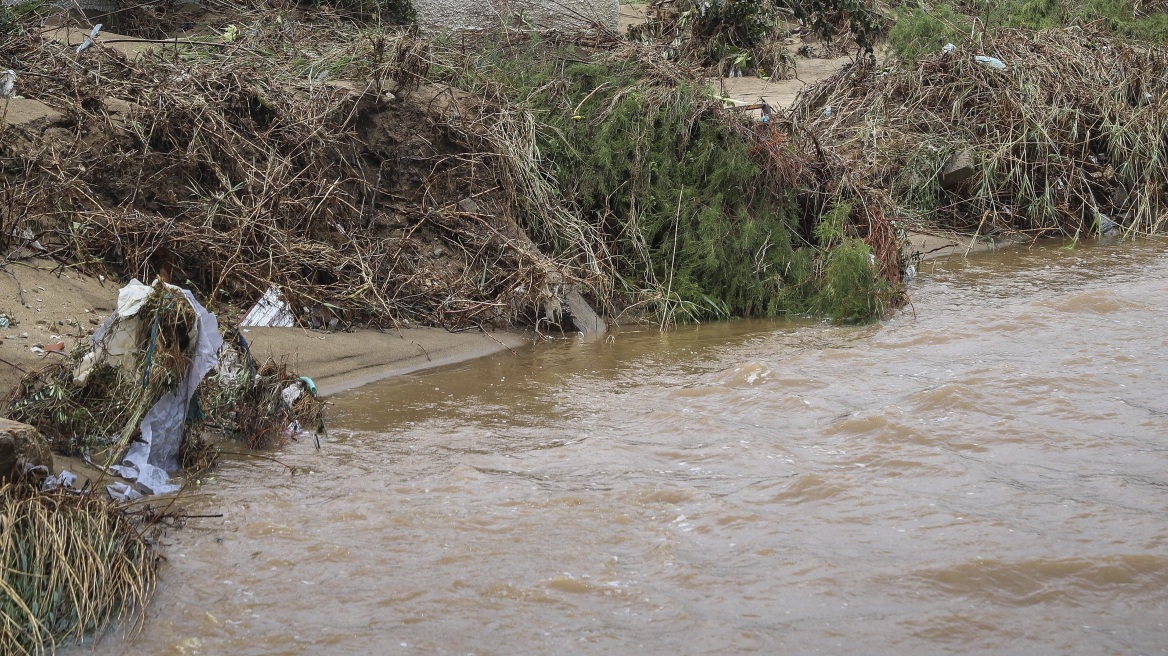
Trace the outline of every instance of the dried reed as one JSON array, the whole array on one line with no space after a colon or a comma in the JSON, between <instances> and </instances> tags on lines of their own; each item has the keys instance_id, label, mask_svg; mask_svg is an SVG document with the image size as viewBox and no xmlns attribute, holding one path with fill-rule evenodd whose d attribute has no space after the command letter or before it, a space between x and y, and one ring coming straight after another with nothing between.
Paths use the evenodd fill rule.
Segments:
<instances>
[{"instance_id":1,"label":"dried reed","mask_svg":"<svg viewBox=\"0 0 1168 656\"><path fill-rule=\"evenodd\" d=\"M985 35L983 43L963 43L952 53L937 52L906 69L883 71L860 63L805 91L790 116L790 131L801 141L846 160L853 175L870 187L887 190L886 212L903 224L948 227L985 233L1020 233L1031 237L1086 234L1113 220L1131 234L1162 232L1168 218L1168 53L1163 48L1132 45L1073 30L1037 32L1005 30ZM966 183L945 187L941 173L951 157L964 151L973 155L977 171ZM975 60L980 53L1004 61L1006 69L997 69Z\"/></svg>"},{"instance_id":2,"label":"dried reed","mask_svg":"<svg viewBox=\"0 0 1168 656\"><path fill-rule=\"evenodd\" d=\"M154 589L156 556L121 509L95 496L61 491L42 493L23 485L7 485L0 489L0 605L0 652L7 654L50 654L58 643L79 639L88 634L104 630L119 620L132 631Z\"/></svg>"}]
</instances>

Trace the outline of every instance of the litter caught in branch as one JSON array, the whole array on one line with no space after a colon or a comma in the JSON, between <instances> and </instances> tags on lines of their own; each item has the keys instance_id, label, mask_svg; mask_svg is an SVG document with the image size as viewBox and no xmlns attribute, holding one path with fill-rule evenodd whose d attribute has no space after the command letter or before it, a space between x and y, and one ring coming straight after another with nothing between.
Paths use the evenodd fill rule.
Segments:
<instances>
[{"instance_id":1,"label":"litter caught in branch","mask_svg":"<svg viewBox=\"0 0 1168 656\"><path fill-rule=\"evenodd\" d=\"M93 45L103 26L101 23L97 23L83 41L76 49L75 53L79 54Z\"/></svg>"}]
</instances>

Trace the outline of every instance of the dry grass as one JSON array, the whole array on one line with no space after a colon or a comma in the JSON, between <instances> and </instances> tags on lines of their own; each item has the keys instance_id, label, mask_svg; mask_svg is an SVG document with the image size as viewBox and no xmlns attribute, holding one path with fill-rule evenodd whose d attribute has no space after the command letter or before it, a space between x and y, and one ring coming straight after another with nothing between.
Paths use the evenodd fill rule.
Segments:
<instances>
[{"instance_id":1,"label":"dry grass","mask_svg":"<svg viewBox=\"0 0 1168 656\"><path fill-rule=\"evenodd\" d=\"M64 491L41 493L24 486L7 485L0 489L0 562L4 569L0 584L0 652L7 654L49 654L62 642L80 639L87 634L102 631L120 620L128 630L133 628L156 584L155 555L130 521L117 507L92 495L80 495Z\"/></svg>"},{"instance_id":2,"label":"dry grass","mask_svg":"<svg viewBox=\"0 0 1168 656\"><path fill-rule=\"evenodd\" d=\"M22 92L49 104L77 121L74 131L43 140L6 134L0 152L12 164L0 179L0 218L5 236L28 228L59 258L151 279L157 274L198 290L204 298L242 310L273 284L279 286L303 322L323 313L349 323L395 326L418 323L457 328L537 321L570 281L594 281L603 288L597 253L583 245L588 227L560 208L533 172L522 120L443 91L419 87L415 71L426 52L410 34L392 35L347 24L322 9L315 22L292 24L273 11L239 14L239 38L228 43L168 45L132 62L110 48L96 47L77 57L71 48L26 37L0 59L21 74ZM533 246L516 226L537 215L569 255L550 257ZM108 112L107 97L134 103L129 115ZM474 197L479 210L467 211L459 200Z\"/></svg>"},{"instance_id":3,"label":"dry grass","mask_svg":"<svg viewBox=\"0 0 1168 656\"><path fill-rule=\"evenodd\" d=\"M790 116L790 131L799 139L849 161L854 176L870 187L885 190L887 212L905 223L917 222L985 233L1020 233L1031 237L1086 234L1098 228L1099 214L1119 223L1130 235L1162 232L1168 219L1168 55L1162 48L1130 45L1072 31L1031 32L1002 30L979 44L966 43L950 54L938 52L908 68L883 71L858 64L804 92ZM974 154L978 170L972 179L950 190L942 187L939 173L951 154L966 150ZM974 60L975 53L996 57L1008 65L997 70Z\"/></svg>"}]
</instances>

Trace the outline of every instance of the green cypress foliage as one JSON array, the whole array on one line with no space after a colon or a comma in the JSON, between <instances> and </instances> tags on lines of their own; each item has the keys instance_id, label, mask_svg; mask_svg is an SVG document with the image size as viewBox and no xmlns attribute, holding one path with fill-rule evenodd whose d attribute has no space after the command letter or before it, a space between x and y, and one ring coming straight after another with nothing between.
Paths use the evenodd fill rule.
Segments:
<instances>
[{"instance_id":1,"label":"green cypress foliage","mask_svg":"<svg viewBox=\"0 0 1168 656\"><path fill-rule=\"evenodd\" d=\"M533 115L540 126L537 143L544 165L565 198L608 239L618 278L629 292L649 290L662 299L658 307L664 321L685 321L738 316L769 317L814 313L844 321L871 319L883 312L883 304L848 295L882 292L862 241L835 239L811 243L800 236L801 211L795 189L774 193L754 154L752 136L767 128L734 122L751 120L729 113L703 88L647 83L633 62L622 62L572 49L555 49L535 43L517 51L483 53L481 61L462 70L459 86L481 92L494 91ZM849 250L838 258L826 257L826 248L842 244ZM843 234L846 209L833 230Z\"/></svg>"}]
</instances>

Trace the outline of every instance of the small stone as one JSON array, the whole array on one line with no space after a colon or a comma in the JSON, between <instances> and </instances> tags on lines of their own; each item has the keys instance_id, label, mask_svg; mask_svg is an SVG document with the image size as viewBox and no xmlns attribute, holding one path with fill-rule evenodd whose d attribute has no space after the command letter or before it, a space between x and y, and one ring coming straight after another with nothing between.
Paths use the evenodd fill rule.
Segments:
<instances>
[{"instance_id":1,"label":"small stone","mask_svg":"<svg viewBox=\"0 0 1168 656\"><path fill-rule=\"evenodd\" d=\"M976 172L976 163L972 153L968 150L963 150L952 154L941 171L941 184L946 189L952 189L973 176Z\"/></svg>"},{"instance_id":2,"label":"small stone","mask_svg":"<svg viewBox=\"0 0 1168 656\"><path fill-rule=\"evenodd\" d=\"M23 339L27 339L29 336L30 335L26 332L22 332L19 336Z\"/></svg>"},{"instance_id":3,"label":"small stone","mask_svg":"<svg viewBox=\"0 0 1168 656\"><path fill-rule=\"evenodd\" d=\"M480 213L481 208L477 202L473 199L468 197L460 200L457 205L461 211L468 213Z\"/></svg>"},{"instance_id":4,"label":"small stone","mask_svg":"<svg viewBox=\"0 0 1168 656\"><path fill-rule=\"evenodd\" d=\"M435 247L432 252L434 257L438 257L442 256L445 252L443 248L441 247Z\"/></svg>"},{"instance_id":5,"label":"small stone","mask_svg":"<svg viewBox=\"0 0 1168 656\"><path fill-rule=\"evenodd\" d=\"M47 442L34 427L7 419L0 419L0 479L13 480L25 477L25 472L32 468L43 467L42 475L46 476L54 474L52 455Z\"/></svg>"}]
</instances>

